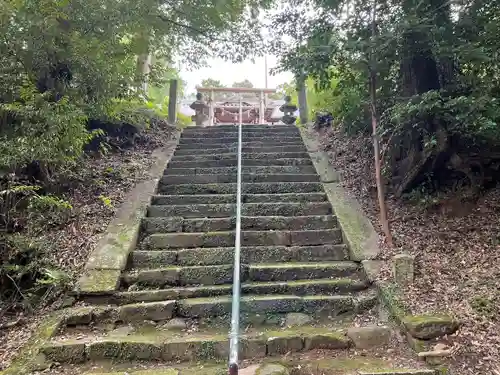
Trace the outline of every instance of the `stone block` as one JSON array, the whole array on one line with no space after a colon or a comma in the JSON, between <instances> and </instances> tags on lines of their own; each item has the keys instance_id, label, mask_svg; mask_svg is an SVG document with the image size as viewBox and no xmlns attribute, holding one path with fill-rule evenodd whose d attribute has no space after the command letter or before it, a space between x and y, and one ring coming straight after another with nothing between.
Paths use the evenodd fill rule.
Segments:
<instances>
[{"instance_id":1,"label":"stone block","mask_svg":"<svg viewBox=\"0 0 500 375\"><path fill-rule=\"evenodd\" d=\"M309 315L301 313L290 313L286 315L285 320L285 326L289 327L300 326L306 325L312 322L312 318Z\"/></svg>"},{"instance_id":2,"label":"stone block","mask_svg":"<svg viewBox=\"0 0 500 375\"><path fill-rule=\"evenodd\" d=\"M302 351L304 347L304 343L302 337L298 336L281 336L269 337L267 341L267 354L270 356L274 355L285 354L289 352L297 352Z\"/></svg>"},{"instance_id":3,"label":"stone block","mask_svg":"<svg viewBox=\"0 0 500 375\"><path fill-rule=\"evenodd\" d=\"M427 340L454 333L459 327L460 323L455 319L447 315L420 315L418 316L406 316L403 320L404 325L408 331L413 337L424 340Z\"/></svg>"},{"instance_id":4,"label":"stone block","mask_svg":"<svg viewBox=\"0 0 500 375\"><path fill-rule=\"evenodd\" d=\"M155 321L167 320L172 318L176 302L174 300L170 301L154 302L133 304L121 306L119 310L119 320L126 322L150 320Z\"/></svg>"},{"instance_id":5,"label":"stone block","mask_svg":"<svg viewBox=\"0 0 500 375\"><path fill-rule=\"evenodd\" d=\"M304 338L305 350L320 349L344 349L349 347L350 343L348 338L341 332L327 332L323 334L308 335Z\"/></svg>"},{"instance_id":6,"label":"stone block","mask_svg":"<svg viewBox=\"0 0 500 375\"><path fill-rule=\"evenodd\" d=\"M41 348L41 352L46 356L46 358L52 361L66 363L79 363L84 362L85 358L85 345L82 343L62 342L60 343L53 343Z\"/></svg>"},{"instance_id":7,"label":"stone block","mask_svg":"<svg viewBox=\"0 0 500 375\"><path fill-rule=\"evenodd\" d=\"M405 286L413 283L414 279L414 265L415 257L408 254L398 254L393 257L393 275L396 283L401 286Z\"/></svg>"},{"instance_id":8,"label":"stone block","mask_svg":"<svg viewBox=\"0 0 500 375\"><path fill-rule=\"evenodd\" d=\"M286 367L280 364L267 363L260 366L257 371L256 374L261 375L290 375L290 370Z\"/></svg>"},{"instance_id":9,"label":"stone block","mask_svg":"<svg viewBox=\"0 0 500 375\"><path fill-rule=\"evenodd\" d=\"M357 327L352 327L347 330L347 335L353 342L355 347L361 349L366 349L388 345L390 341L391 335L391 329L386 326L379 326L371 325L373 326Z\"/></svg>"},{"instance_id":10,"label":"stone block","mask_svg":"<svg viewBox=\"0 0 500 375\"><path fill-rule=\"evenodd\" d=\"M101 341L93 342L86 344L86 354L89 360L94 360L113 359L119 357L122 343L118 340L107 340L105 341Z\"/></svg>"}]
</instances>

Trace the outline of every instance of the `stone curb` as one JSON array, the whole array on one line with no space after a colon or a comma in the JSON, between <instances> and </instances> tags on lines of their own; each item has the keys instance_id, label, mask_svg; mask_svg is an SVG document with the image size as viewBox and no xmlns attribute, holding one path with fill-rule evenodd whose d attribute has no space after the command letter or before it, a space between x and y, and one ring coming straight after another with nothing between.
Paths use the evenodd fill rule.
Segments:
<instances>
[{"instance_id":1,"label":"stone curb","mask_svg":"<svg viewBox=\"0 0 500 375\"><path fill-rule=\"evenodd\" d=\"M142 220L153 195L156 193L159 182L168 163L178 143L179 133L176 133L168 146L153 152L154 164L148 172L149 179L140 182L130 191L108 227L106 232L90 255L83 274L76 285L75 293L105 294L113 292L118 288L121 272L125 269L129 254L136 246Z\"/></svg>"},{"instance_id":2,"label":"stone curb","mask_svg":"<svg viewBox=\"0 0 500 375\"><path fill-rule=\"evenodd\" d=\"M344 239L350 250L352 260L357 261L361 261L369 259L374 259L380 252L378 245L378 236L373 227L370 221L364 214L357 200L349 196L343 187L339 184L340 176L331 165L326 152L319 150L320 146L317 138L313 132L301 126L300 130L303 140L310 155L331 204L337 217L342 230Z\"/></svg>"},{"instance_id":3,"label":"stone curb","mask_svg":"<svg viewBox=\"0 0 500 375\"><path fill-rule=\"evenodd\" d=\"M45 318L34 332L29 340L21 349L19 353L14 359L8 368L0 372L0 375L26 375L30 374L34 371L39 370L39 366L44 365L45 361L45 356L39 351L43 346L48 343L50 339L56 335L59 330L65 323L65 318L63 314L59 312L51 314Z\"/></svg>"}]
</instances>

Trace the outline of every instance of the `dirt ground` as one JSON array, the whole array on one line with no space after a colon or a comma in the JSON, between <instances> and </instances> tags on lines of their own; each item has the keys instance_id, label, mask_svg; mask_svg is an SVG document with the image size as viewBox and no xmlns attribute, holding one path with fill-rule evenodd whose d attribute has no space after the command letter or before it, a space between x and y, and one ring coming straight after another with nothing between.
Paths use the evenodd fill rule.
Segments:
<instances>
[{"instance_id":1,"label":"dirt ground","mask_svg":"<svg viewBox=\"0 0 500 375\"><path fill-rule=\"evenodd\" d=\"M47 231L41 240L52 245L48 255L56 266L68 275L72 280L76 280L84 266L90 253L106 229L129 190L137 183L148 177L148 171L156 160L154 155L171 143L176 129L167 125L160 128L152 129L141 137L134 147L122 150L116 150L105 155L95 156L86 155L80 167L72 172L71 176L67 176L72 186L65 197L72 205L71 218L62 226ZM61 306L63 300L59 299L43 308L29 313L30 307L24 314L7 312L8 302L0 300L0 328L0 352L0 370L5 369L13 358L28 340L42 318L49 312Z\"/></svg>"},{"instance_id":2,"label":"dirt ground","mask_svg":"<svg viewBox=\"0 0 500 375\"><path fill-rule=\"evenodd\" d=\"M407 199L399 200L388 194L387 201L388 214L395 247L390 249L385 243L379 222L379 213L373 161L373 148L370 137L347 138L336 129L321 132L323 145L335 167L342 174L342 184L350 194L356 197L380 234L382 251L381 259L390 260L393 255L404 251L416 256L416 279L414 284L405 290L406 304L414 314L447 311L457 316L463 323L459 331L451 337L453 344L450 371L455 375L500 375L500 224L500 187L485 192L477 199L472 200L466 192L456 192L429 197L415 195L411 201ZM390 267L382 273L381 278L390 277Z\"/></svg>"}]
</instances>

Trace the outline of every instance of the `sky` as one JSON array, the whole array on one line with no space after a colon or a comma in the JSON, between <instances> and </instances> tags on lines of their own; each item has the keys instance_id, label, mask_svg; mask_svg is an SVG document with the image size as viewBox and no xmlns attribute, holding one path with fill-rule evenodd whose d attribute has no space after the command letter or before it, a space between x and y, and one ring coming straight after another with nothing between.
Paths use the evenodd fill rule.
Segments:
<instances>
[{"instance_id":1,"label":"sky","mask_svg":"<svg viewBox=\"0 0 500 375\"><path fill-rule=\"evenodd\" d=\"M253 83L254 87L261 88L265 87L265 66L264 57L260 57L253 62L249 60L239 64L235 64L219 59L210 59L207 67L198 70L190 71L181 69L180 73L183 80L187 82L186 94L190 94L195 92L195 87L201 84L202 79L210 78L221 81L225 85L230 86L235 82L242 81L247 79ZM280 84L290 82L293 78L292 73L283 73L274 76L268 75L268 88L275 88ZM277 57L269 55L267 58L268 70L274 68L277 64Z\"/></svg>"}]
</instances>

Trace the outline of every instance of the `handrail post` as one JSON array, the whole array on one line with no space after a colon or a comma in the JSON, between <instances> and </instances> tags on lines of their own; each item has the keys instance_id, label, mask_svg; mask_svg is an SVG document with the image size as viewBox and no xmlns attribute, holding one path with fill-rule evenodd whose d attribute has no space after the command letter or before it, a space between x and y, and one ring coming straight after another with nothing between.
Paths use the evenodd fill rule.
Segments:
<instances>
[{"instance_id":1,"label":"handrail post","mask_svg":"<svg viewBox=\"0 0 500 375\"><path fill-rule=\"evenodd\" d=\"M242 184L242 99L240 96L239 105L238 143L237 152L237 183L236 206L236 219L235 238L234 261L232 299L231 328L230 334L229 361L229 375L238 375L239 334L240 304L240 294L241 290L240 283L240 270L241 226L241 206Z\"/></svg>"}]
</instances>

